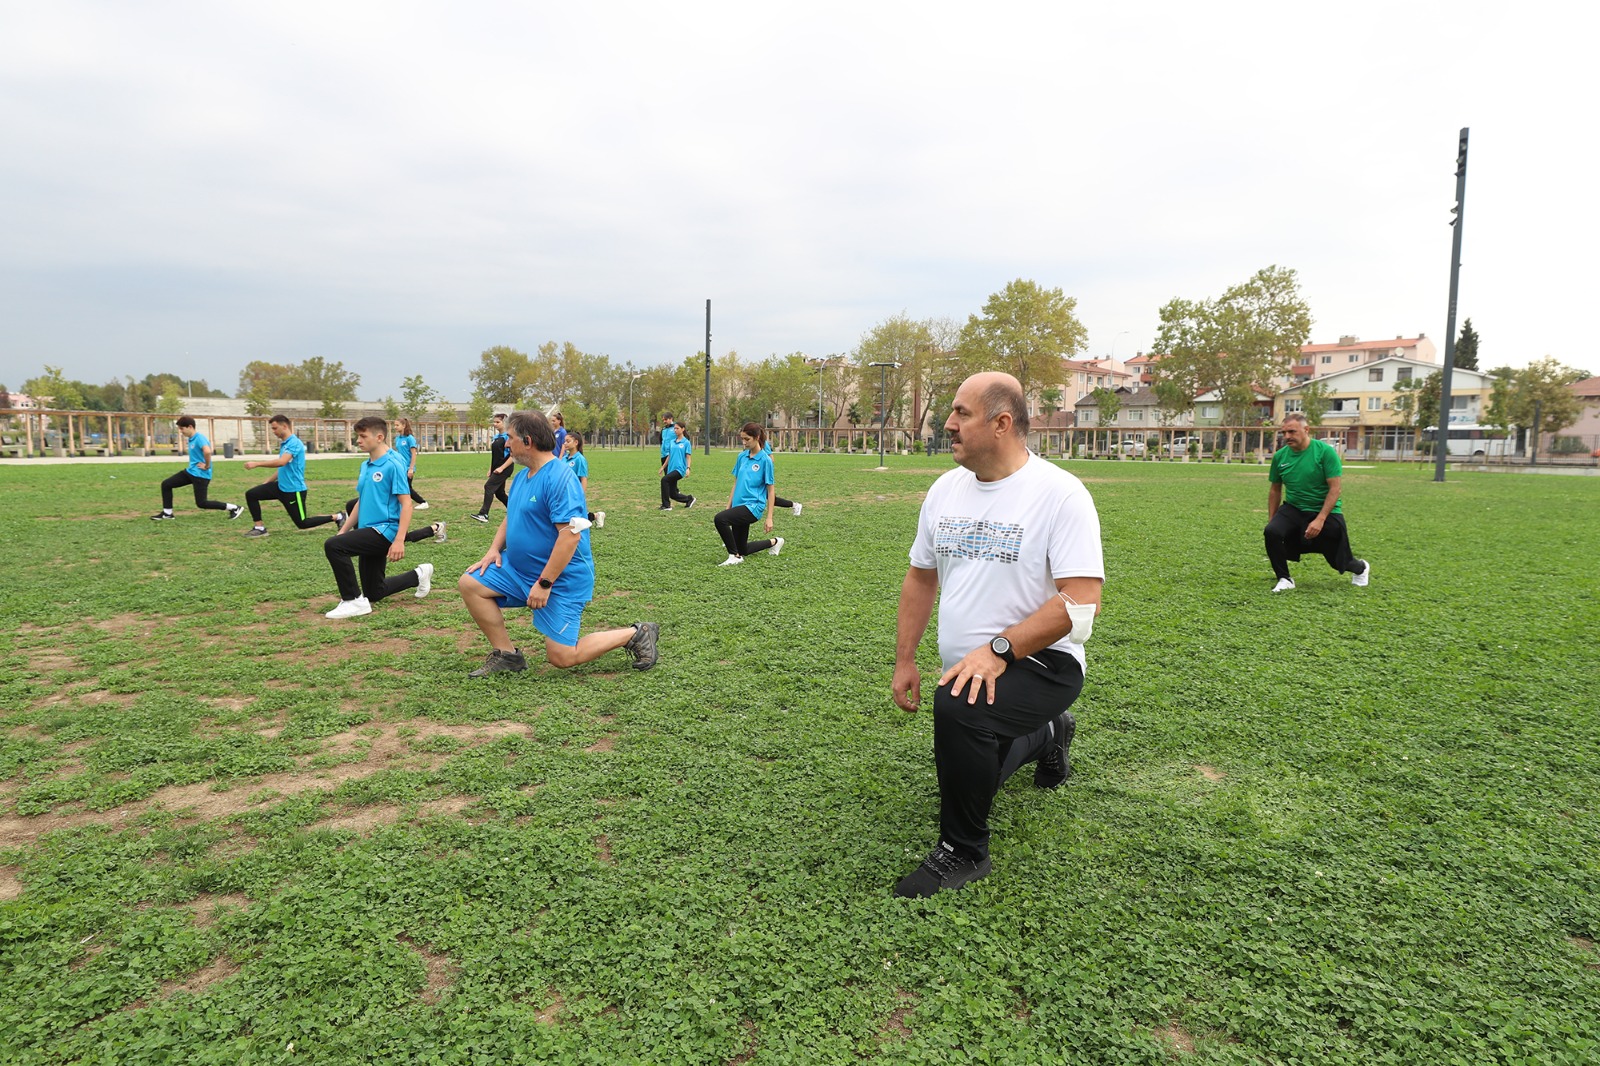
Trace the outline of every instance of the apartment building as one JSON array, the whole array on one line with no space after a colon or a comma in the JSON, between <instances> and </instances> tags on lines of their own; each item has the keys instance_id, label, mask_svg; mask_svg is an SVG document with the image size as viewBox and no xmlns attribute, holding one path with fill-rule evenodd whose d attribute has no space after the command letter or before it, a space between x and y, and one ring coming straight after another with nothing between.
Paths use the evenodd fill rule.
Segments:
<instances>
[{"instance_id":1,"label":"apartment building","mask_svg":"<svg viewBox=\"0 0 1600 1066\"><path fill-rule=\"evenodd\" d=\"M1443 368L1432 361L1389 356L1306 381L1282 390L1275 400L1273 412L1275 420L1292 411L1303 410L1302 393L1315 379L1329 390L1329 405L1317 434L1349 451L1386 455L1407 453L1415 448L1414 436L1406 431L1401 415L1394 405L1396 384L1421 379ZM1488 374L1458 368L1453 371L1450 424L1456 427L1479 424L1489 402L1493 384ZM1434 424L1436 416L1420 418L1422 427Z\"/></svg>"}]
</instances>

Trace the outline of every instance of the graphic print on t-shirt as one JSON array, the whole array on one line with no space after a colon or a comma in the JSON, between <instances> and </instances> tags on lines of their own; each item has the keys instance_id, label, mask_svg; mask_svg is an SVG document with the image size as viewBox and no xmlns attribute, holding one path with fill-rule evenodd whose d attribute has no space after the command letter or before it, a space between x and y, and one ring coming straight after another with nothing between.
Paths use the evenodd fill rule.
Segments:
<instances>
[{"instance_id":1,"label":"graphic print on t-shirt","mask_svg":"<svg viewBox=\"0 0 1600 1066\"><path fill-rule=\"evenodd\" d=\"M1019 524L943 515L937 521L935 532L935 552L945 557L1009 563L1016 563L1020 557L1024 528Z\"/></svg>"}]
</instances>

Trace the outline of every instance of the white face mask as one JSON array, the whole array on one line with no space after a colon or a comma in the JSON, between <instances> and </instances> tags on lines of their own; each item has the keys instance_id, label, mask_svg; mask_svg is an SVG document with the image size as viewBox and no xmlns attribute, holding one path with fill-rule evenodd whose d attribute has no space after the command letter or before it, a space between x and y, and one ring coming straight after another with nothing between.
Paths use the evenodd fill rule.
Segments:
<instances>
[{"instance_id":1,"label":"white face mask","mask_svg":"<svg viewBox=\"0 0 1600 1066\"><path fill-rule=\"evenodd\" d=\"M1063 593L1057 592L1073 625L1067 637L1073 642L1081 645L1090 638L1097 609L1095 604L1079 604L1073 601Z\"/></svg>"}]
</instances>

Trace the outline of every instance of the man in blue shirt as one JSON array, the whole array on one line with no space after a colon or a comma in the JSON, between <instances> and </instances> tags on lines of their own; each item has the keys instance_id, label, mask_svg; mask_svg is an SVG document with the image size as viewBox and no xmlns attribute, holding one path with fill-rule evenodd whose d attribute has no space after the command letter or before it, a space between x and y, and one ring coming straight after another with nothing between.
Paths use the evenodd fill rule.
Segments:
<instances>
[{"instance_id":1,"label":"man in blue shirt","mask_svg":"<svg viewBox=\"0 0 1600 1066\"><path fill-rule=\"evenodd\" d=\"M242 509L236 504L207 500L211 482L213 450L207 436L198 432L195 420L190 416L185 415L176 420L177 427L187 442L189 464L187 468L162 482L162 511L150 517L155 521L173 520L173 489L192 484L196 506L201 509L226 510L230 519L237 518Z\"/></svg>"},{"instance_id":2,"label":"man in blue shirt","mask_svg":"<svg viewBox=\"0 0 1600 1066\"><path fill-rule=\"evenodd\" d=\"M344 512L333 515L308 515L305 475L306 451L303 442L293 433L291 419L281 414L275 414L269 421L269 429L281 444L276 459L244 462L244 469L277 468L276 478L246 491L246 499L254 524L247 537L264 537L268 535L262 516L261 501L273 499L280 500L297 528L305 529L329 523L344 523Z\"/></svg>"},{"instance_id":3,"label":"man in blue shirt","mask_svg":"<svg viewBox=\"0 0 1600 1066\"><path fill-rule=\"evenodd\" d=\"M678 492L678 482L692 473L693 445L684 426L675 423L669 413L664 418L661 466L661 506L657 509L671 511L673 501L684 503L686 509L693 507L696 497Z\"/></svg>"},{"instance_id":4,"label":"man in blue shirt","mask_svg":"<svg viewBox=\"0 0 1600 1066\"><path fill-rule=\"evenodd\" d=\"M518 411L509 416L510 448L514 460L527 468L508 485L507 515L484 556L461 576L458 587L470 614L492 646L487 661L469 677L526 670L526 658L507 635L504 607L531 607L533 626L545 637L545 661L563 670L587 662L621 647L632 657L635 669L648 670L656 664L659 626L649 621L579 637L582 614L593 596L594 569L588 534L587 503L573 470L554 455L555 439L549 421L539 411Z\"/></svg>"},{"instance_id":5,"label":"man in blue shirt","mask_svg":"<svg viewBox=\"0 0 1600 1066\"><path fill-rule=\"evenodd\" d=\"M495 434L491 441L491 466L489 476L485 483L482 505L479 511L468 516L477 521L487 523L493 500L497 498L505 505L508 499L505 489L506 480L515 464L509 453L509 438L505 431L505 415L497 413L492 418L492 424Z\"/></svg>"},{"instance_id":6,"label":"man in blue shirt","mask_svg":"<svg viewBox=\"0 0 1600 1066\"><path fill-rule=\"evenodd\" d=\"M342 523L340 531L325 542L324 549L339 588L340 603L324 615L329 619L339 619L370 614L374 603L408 588L416 588L416 598L424 598L431 590L432 564L425 563L406 573L386 576L386 564L404 559L407 532L413 513L406 463L387 443L387 425L382 418L364 417L354 424L357 448L369 456L360 466L357 481L357 502Z\"/></svg>"}]
</instances>

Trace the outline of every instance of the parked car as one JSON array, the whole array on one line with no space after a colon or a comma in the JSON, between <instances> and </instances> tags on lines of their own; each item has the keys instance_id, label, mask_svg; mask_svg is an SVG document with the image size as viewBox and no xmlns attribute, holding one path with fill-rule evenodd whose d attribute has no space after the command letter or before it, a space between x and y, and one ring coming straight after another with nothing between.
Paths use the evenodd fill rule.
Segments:
<instances>
[{"instance_id":1,"label":"parked car","mask_svg":"<svg viewBox=\"0 0 1600 1066\"><path fill-rule=\"evenodd\" d=\"M1128 456L1139 457L1146 455L1147 449L1146 445L1143 441L1135 440L1123 440L1120 445L1120 449L1123 454Z\"/></svg>"},{"instance_id":2,"label":"parked car","mask_svg":"<svg viewBox=\"0 0 1600 1066\"><path fill-rule=\"evenodd\" d=\"M1171 439L1166 447L1170 454L1182 454L1188 452L1192 443L1197 452L1200 447L1200 439L1196 436L1178 436Z\"/></svg>"}]
</instances>

